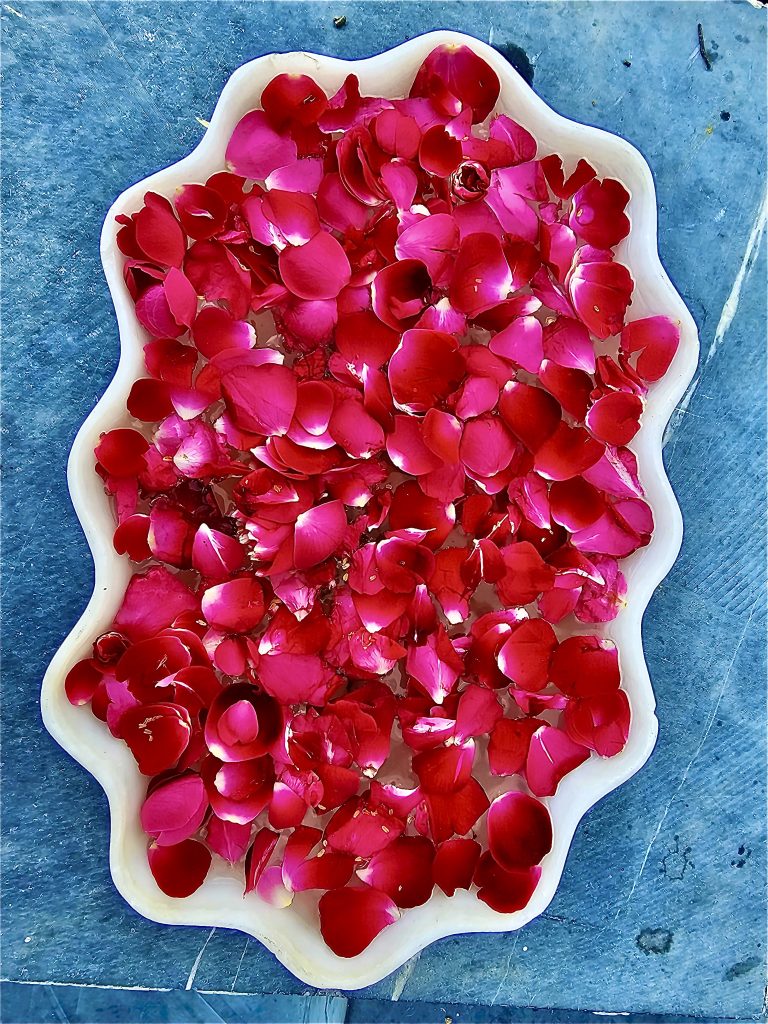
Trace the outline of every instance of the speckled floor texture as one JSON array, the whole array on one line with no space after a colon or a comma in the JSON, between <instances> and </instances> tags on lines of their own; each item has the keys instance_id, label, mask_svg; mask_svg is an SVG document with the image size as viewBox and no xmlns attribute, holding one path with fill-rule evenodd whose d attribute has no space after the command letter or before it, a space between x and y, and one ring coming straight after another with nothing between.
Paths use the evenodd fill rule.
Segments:
<instances>
[{"instance_id":1,"label":"speckled floor texture","mask_svg":"<svg viewBox=\"0 0 768 1024\"><path fill-rule=\"evenodd\" d=\"M745 2L556 2L454 3L36 2L0 2L3 75L3 246L4 634L2 738L3 1011L4 1021L444 1021L762 1020L765 977L765 519L766 13ZM72 437L115 371L118 334L97 254L103 214L120 190L192 149L228 75L246 59L275 50L306 49L349 57L368 55L433 28L455 28L489 41L506 53L548 103L567 116L622 134L643 151L657 177L661 257L699 324L702 346L700 369L666 433L665 462L685 515L686 535L681 557L647 610L643 631L661 727L659 744L646 769L590 812L578 832L557 897L543 916L518 934L451 937L430 947L392 976L349 999L342 994L308 992L256 942L234 932L161 927L138 917L116 894L107 869L107 804L97 784L52 742L41 726L37 701L43 670L91 594L92 563L66 493L65 464ZM698 51L700 23L710 70Z\"/></svg>"}]
</instances>

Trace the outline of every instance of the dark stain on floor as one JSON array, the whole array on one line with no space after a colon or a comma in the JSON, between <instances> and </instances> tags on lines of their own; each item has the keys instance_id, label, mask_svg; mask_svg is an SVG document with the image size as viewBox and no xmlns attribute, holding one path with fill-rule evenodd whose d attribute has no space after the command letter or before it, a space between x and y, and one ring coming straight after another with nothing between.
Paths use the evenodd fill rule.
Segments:
<instances>
[{"instance_id":1,"label":"dark stain on floor","mask_svg":"<svg viewBox=\"0 0 768 1024\"><path fill-rule=\"evenodd\" d=\"M640 950L647 955L654 954L667 954L671 948L673 940L673 932L667 929L659 928L657 929L647 928L642 930L636 938L636 944Z\"/></svg>"},{"instance_id":2,"label":"dark stain on floor","mask_svg":"<svg viewBox=\"0 0 768 1024\"><path fill-rule=\"evenodd\" d=\"M727 981L732 981L752 971L763 962L760 958L755 956L734 964L724 972L724 979Z\"/></svg>"}]
</instances>

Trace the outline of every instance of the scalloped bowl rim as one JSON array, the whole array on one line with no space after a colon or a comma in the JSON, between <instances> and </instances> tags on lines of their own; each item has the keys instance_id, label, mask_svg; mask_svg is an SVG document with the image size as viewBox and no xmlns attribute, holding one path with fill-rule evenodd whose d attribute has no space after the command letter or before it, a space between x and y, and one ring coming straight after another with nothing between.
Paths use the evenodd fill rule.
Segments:
<instances>
[{"instance_id":1,"label":"scalloped bowl rim","mask_svg":"<svg viewBox=\"0 0 768 1024\"><path fill-rule=\"evenodd\" d=\"M116 375L78 433L68 462L68 480L73 503L91 550L95 568L94 592L85 611L52 660L43 681L41 701L44 724L53 737L100 782L108 797L111 821L110 868L117 890L136 911L155 922L240 929L262 942L297 977L316 988L357 989L381 980L430 943L452 934L513 931L542 913L555 895L576 826L591 805L631 777L648 759L656 741L655 701L643 654L640 622L652 593L671 568L682 542L682 518L662 463L662 432L696 369L699 345L695 322L661 266L657 250L655 189L650 169L640 153L619 136L563 118L540 99L498 52L473 37L449 31L427 33L370 58L347 60L301 52L266 55L242 65L226 82L203 140L187 157L128 188L109 209L101 236L101 258L118 320L121 351ZM100 432L127 420L124 403L132 381L142 373L143 335L123 280L114 219L119 212L136 212L149 188L170 195L180 183L201 180L222 166L226 141L239 117L256 106L265 83L282 70L310 73L330 92L351 72L358 74L364 94L402 95L426 53L443 42L469 45L496 70L503 87L496 111L506 111L532 131L543 151L587 156L602 173L620 178L630 192L631 234L616 252L630 267L636 282L632 318L658 312L680 320L682 342L668 375L651 389L642 428L633 444L657 526L650 544L625 562L628 585L627 606L614 622L596 629L616 639L633 717L627 747L610 761L593 757L562 782L555 797L547 800L555 825L554 849L543 861L541 880L530 903L516 914L498 914L464 891L449 899L437 891L426 905L409 911L354 959L340 959L325 946L311 917L311 901L299 896L288 911L267 906L254 895L242 898L242 887L231 872L216 866L201 889L185 900L173 900L159 891L148 869L138 811L146 787L129 751L90 714L67 703L63 683L68 668L87 653L92 638L110 625L132 570L111 546L112 511L93 469L93 450Z\"/></svg>"}]
</instances>

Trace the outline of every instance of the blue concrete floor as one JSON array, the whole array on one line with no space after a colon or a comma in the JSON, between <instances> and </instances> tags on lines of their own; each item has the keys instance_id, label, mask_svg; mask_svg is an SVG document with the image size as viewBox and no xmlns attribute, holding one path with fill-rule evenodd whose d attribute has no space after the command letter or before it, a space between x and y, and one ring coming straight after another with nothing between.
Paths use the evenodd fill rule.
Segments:
<instances>
[{"instance_id":1,"label":"blue concrete floor","mask_svg":"<svg viewBox=\"0 0 768 1024\"><path fill-rule=\"evenodd\" d=\"M765 978L765 477L765 98L766 13L746 3L547 3L346 3L34 2L0 3L3 39L4 287L2 292L4 421L3 924L3 1021L187 1021L331 1020L577 1021L597 1019L592 1011L631 1013L620 1020L760 1019ZM65 490L64 465L75 432L106 386L118 358L117 332L98 260L98 233L105 210L126 185L178 159L196 144L223 83L236 66L259 53L295 48L362 57L439 26L467 31L506 50L545 100L565 115L623 134L644 152L658 180L661 257L698 321L702 343L701 370L668 430L665 460L685 515L686 537L681 557L650 605L643 633L662 726L659 744L647 768L592 811L579 830L557 898L543 916L519 934L447 938L351 1002L335 992L297 999L306 990L257 943L233 932L160 927L138 917L117 896L107 871L107 806L98 785L52 743L41 727L36 703L41 673L90 595L92 566ZM712 66L708 71L697 48L699 22Z\"/></svg>"}]
</instances>

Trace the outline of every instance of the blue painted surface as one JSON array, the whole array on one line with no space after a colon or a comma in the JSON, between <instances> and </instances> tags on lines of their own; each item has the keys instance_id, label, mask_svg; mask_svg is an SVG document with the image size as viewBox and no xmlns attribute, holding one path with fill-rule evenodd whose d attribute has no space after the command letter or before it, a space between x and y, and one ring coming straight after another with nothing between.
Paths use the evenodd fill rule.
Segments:
<instances>
[{"instance_id":1,"label":"blue painted surface","mask_svg":"<svg viewBox=\"0 0 768 1024\"><path fill-rule=\"evenodd\" d=\"M207 931L156 926L138 917L117 897L108 875L106 802L97 785L47 738L38 720L38 685L47 662L79 614L91 589L92 565L67 497L63 468L74 434L115 370L118 347L114 320L98 261L98 233L104 212L118 191L192 149L227 77L244 60L272 50L307 49L350 57L368 55L427 29L450 27L521 48L533 67L535 88L560 113L623 134L646 154L658 182L661 257L700 325L703 355L696 385L669 430L665 461L685 514L686 536L680 560L650 605L643 630L661 726L660 745L642 773L594 809L579 830L556 900L542 917L518 935L447 938L361 997L419 1003L431 1021L444 1000L475 1006L471 1020L554 1019L541 1015L498 1017L500 1006L752 1019L762 1015L765 950L765 608L763 603L765 458L765 239L758 222L765 179L765 14L744 3L653 3L51 3L16 0L1 5L4 90L4 532L3 799L4 977L15 980L184 990ZM191 984L198 990L294 996L305 989L252 939L218 930L210 940ZM139 1017L139 1008L116 1019L174 1019L176 992L158 995L165 1016ZM95 990L81 988L76 1019L97 1019ZM697 50L697 23L701 21L713 70L707 71ZM244 1020L228 1005L201 1019ZM49 1016L27 1016L28 1020L68 1019L66 1007ZM343 13L348 24L335 30L331 19Z\"/></svg>"}]
</instances>

